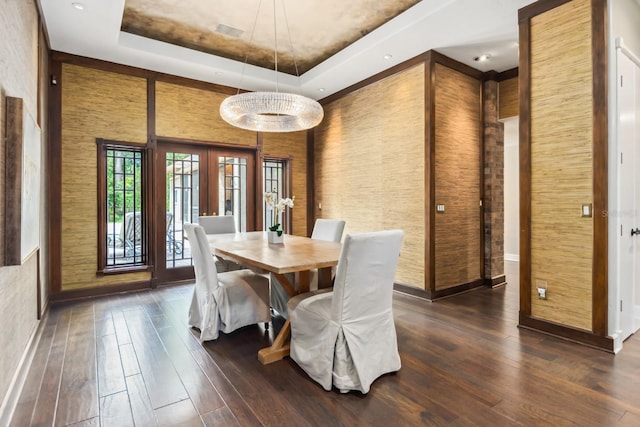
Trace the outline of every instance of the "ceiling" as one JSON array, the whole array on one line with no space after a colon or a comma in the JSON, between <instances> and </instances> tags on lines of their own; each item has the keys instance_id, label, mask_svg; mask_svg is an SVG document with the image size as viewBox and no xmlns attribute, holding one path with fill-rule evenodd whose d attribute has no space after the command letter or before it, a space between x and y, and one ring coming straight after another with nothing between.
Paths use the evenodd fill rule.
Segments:
<instances>
[{"instance_id":1,"label":"ceiling","mask_svg":"<svg viewBox=\"0 0 640 427\"><path fill-rule=\"evenodd\" d=\"M482 71L503 71L518 66L517 9L534 2L530 0L284 0L277 0L275 17L271 0L38 0L52 49L74 54L248 90L275 90L274 52L277 41L278 63L277 79L279 90L299 92L315 99L320 99L426 51L432 49ZM482 63L474 59L486 54L490 58Z\"/></svg>"}]
</instances>

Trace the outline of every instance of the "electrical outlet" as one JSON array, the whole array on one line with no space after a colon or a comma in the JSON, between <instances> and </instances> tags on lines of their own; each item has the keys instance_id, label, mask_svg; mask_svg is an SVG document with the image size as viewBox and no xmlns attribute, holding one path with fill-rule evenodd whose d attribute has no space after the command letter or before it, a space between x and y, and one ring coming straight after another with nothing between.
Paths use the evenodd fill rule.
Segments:
<instances>
[{"instance_id":1,"label":"electrical outlet","mask_svg":"<svg viewBox=\"0 0 640 427\"><path fill-rule=\"evenodd\" d=\"M537 279L536 282L538 297L540 299L546 300L547 298L547 283L545 280L541 280Z\"/></svg>"}]
</instances>

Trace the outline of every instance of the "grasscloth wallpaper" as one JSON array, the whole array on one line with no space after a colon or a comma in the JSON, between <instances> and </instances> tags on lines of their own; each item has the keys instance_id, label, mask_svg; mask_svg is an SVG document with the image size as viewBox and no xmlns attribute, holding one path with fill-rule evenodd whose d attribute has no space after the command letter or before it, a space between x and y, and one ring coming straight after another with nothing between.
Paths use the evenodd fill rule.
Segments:
<instances>
[{"instance_id":1,"label":"grasscloth wallpaper","mask_svg":"<svg viewBox=\"0 0 640 427\"><path fill-rule=\"evenodd\" d=\"M435 213L435 268L436 290L467 283L481 278L481 209L479 204L481 187L480 155L482 144L480 133L481 81L439 64L435 64L435 203L444 205L445 211Z\"/></svg>"},{"instance_id":2,"label":"grasscloth wallpaper","mask_svg":"<svg viewBox=\"0 0 640 427\"><path fill-rule=\"evenodd\" d=\"M62 121L62 289L66 290L100 285L125 283L147 279L151 275L147 272L96 277L98 236L97 223L97 153L96 138L143 143L147 141L147 109L146 98L147 88L146 79L67 64L63 64Z\"/></svg>"},{"instance_id":3,"label":"grasscloth wallpaper","mask_svg":"<svg viewBox=\"0 0 640 427\"><path fill-rule=\"evenodd\" d=\"M587 330L592 329L592 286L593 218L581 218L581 205L593 201L592 75L591 40L591 0L574 0L531 19L531 271L532 315L547 320ZM548 300L537 299L536 284L539 279L548 283Z\"/></svg>"},{"instance_id":4,"label":"grasscloth wallpaper","mask_svg":"<svg viewBox=\"0 0 640 427\"><path fill-rule=\"evenodd\" d=\"M316 217L338 218L346 221L345 234L396 228L404 230L405 235L395 280L399 283L424 289L425 277L425 205L424 201L425 171L424 65L420 64L349 94L325 106L325 120L315 131L315 153Z\"/></svg>"}]
</instances>

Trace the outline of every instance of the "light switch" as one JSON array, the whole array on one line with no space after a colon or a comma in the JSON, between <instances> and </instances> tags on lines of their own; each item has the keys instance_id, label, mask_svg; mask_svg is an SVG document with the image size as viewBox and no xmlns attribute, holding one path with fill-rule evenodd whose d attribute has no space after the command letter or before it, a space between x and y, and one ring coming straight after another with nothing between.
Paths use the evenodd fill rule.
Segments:
<instances>
[{"instance_id":1,"label":"light switch","mask_svg":"<svg viewBox=\"0 0 640 427\"><path fill-rule=\"evenodd\" d=\"M438 204L436 207L436 211L439 212L445 212L445 205L443 204Z\"/></svg>"},{"instance_id":2,"label":"light switch","mask_svg":"<svg viewBox=\"0 0 640 427\"><path fill-rule=\"evenodd\" d=\"M582 207L582 217L592 217L592 205L590 204L583 204Z\"/></svg>"}]
</instances>

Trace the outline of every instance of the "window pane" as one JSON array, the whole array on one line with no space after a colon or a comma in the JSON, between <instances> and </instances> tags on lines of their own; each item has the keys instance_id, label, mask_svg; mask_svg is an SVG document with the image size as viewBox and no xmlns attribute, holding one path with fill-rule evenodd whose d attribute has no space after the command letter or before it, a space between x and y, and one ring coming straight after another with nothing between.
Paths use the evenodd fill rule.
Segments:
<instances>
[{"instance_id":1,"label":"window pane","mask_svg":"<svg viewBox=\"0 0 640 427\"><path fill-rule=\"evenodd\" d=\"M142 180L143 172L142 151L137 149L117 149L107 148L105 152L106 158L106 221L107 225L106 252L106 266L121 266L142 265L146 263L146 250L145 219L143 212L143 195Z\"/></svg>"},{"instance_id":2,"label":"window pane","mask_svg":"<svg viewBox=\"0 0 640 427\"><path fill-rule=\"evenodd\" d=\"M247 159L240 157L231 157L219 156L219 180L218 215L233 215L235 220L237 231L246 231L247 193Z\"/></svg>"},{"instance_id":3,"label":"window pane","mask_svg":"<svg viewBox=\"0 0 640 427\"><path fill-rule=\"evenodd\" d=\"M199 207L199 156L195 154L181 153L166 153L166 193L167 197L166 204L166 269L191 265L191 252L183 230L183 224L197 222Z\"/></svg>"},{"instance_id":4,"label":"window pane","mask_svg":"<svg viewBox=\"0 0 640 427\"><path fill-rule=\"evenodd\" d=\"M276 159L265 159L263 163L263 168L264 184L263 193L270 192L276 194L276 200L287 197L284 193L285 185L284 177L285 173L286 160ZM270 207L265 204L263 210L263 224L264 230L268 230L271 226L275 225L272 211ZM284 217L282 221L286 221Z\"/></svg>"}]
</instances>

